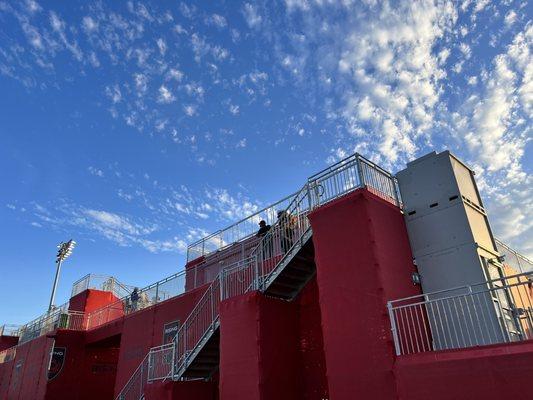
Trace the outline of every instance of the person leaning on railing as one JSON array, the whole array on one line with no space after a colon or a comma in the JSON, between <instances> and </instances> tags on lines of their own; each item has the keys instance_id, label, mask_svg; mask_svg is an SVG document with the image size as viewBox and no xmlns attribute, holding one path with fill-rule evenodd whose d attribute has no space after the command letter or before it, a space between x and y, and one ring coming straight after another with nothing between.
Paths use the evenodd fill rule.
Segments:
<instances>
[{"instance_id":1,"label":"person leaning on railing","mask_svg":"<svg viewBox=\"0 0 533 400\"><path fill-rule=\"evenodd\" d=\"M140 290L136 287L135 287L130 296L131 306L131 310L132 312L137 310L138 306L139 295L138 291Z\"/></svg>"},{"instance_id":2,"label":"person leaning on railing","mask_svg":"<svg viewBox=\"0 0 533 400\"><path fill-rule=\"evenodd\" d=\"M270 258L272 254L272 238L270 234L265 240L264 238L263 248L262 259L264 260ZM260 227L256 235L256 237L260 238L260 240L267 235L271 228L271 225L265 224L267 223L263 220L262 219L259 223L259 227Z\"/></svg>"}]
</instances>

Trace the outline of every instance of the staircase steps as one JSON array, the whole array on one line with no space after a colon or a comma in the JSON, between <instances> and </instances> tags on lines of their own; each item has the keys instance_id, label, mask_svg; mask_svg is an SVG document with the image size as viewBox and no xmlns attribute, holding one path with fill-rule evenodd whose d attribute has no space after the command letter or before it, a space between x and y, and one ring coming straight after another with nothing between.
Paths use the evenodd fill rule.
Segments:
<instances>
[{"instance_id":1,"label":"staircase steps","mask_svg":"<svg viewBox=\"0 0 533 400\"><path fill-rule=\"evenodd\" d=\"M218 370L220 357L220 349L219 345L220 339L220 328L217 326L206 341L204 345L189 363L180 377L184 380L191 379L208 379Z\"/></svg>"}]
</instances>

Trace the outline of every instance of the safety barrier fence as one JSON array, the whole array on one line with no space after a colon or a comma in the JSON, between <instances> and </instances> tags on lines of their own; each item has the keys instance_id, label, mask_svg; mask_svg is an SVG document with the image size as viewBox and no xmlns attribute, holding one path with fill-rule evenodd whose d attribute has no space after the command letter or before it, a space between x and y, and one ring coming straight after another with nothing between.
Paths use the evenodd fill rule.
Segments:
<instances>
[{"instance_id":1,"label":"safety barrier fence","mask_svg":"<svg viewBox=\"0 0 533 400\"><path fill-rule=\"evenodd\" d=\"M500 278L477 284L409 297L388 302L388 308L396 354L403 355L431 351L461 348L533 339L533 287L532 283L533 273L529 272Z\"/></svg>"},{"instance_id":2,"label":"safety barrier fence","mask_svg":"<svg viewBox=\"0 0 533 400\"><path fill-rule=\"evenodd\" d=\"M213 279L205 272L205 267L203 264L179 272L159 281L137 291L137 297L126 296L110 304L87 314L87 329L94 329L113 320L121 317L141 310L182 294L208 284ZM220 269L219 265L215 266Z\"/></svg>"},{"instance_id":3,"label":"safety barrier fence","mask_svg":"<svg viewBox=\"0 0 533 400\"><path fill-rule=\"evenodd\" d=\"M1 326L0 327L0 336L18 336L21 326L19 325L9 324L5 324Z\"/></svg>"},{"instance_id":4,"label":"safety barrier fence","mask_svg":"<svg viewBox=\"0 0 533 400\"><path fill-rule=\"evenodd\" d=\"M87 330L85 313L81 312L68 310L67 306L63 305L47 314L19 328L15 335L13 332L12 336L19 336L19 340L18 345L7 349L0 352L0 364L14 359L16 354L17 346L44 335L57 329L80 330Z\"/></svg>"},{"instance_id":5,"label":"safety barrier fence","mask_svg":"<svg viewBox=\"0 0 533 400\"><path fill-rule=\"evenodd\" d=\"M72 285L71 298L87 289L94 289L106 291L113 293L115 296L120 298L128 295L133 291L133 286L123 284L114 277L110 276L94 274L88 274L81 278Z\"/></svg>"},{"instance_id":6,"label":"safety barrier fence","mask_svg":"<svg viewBox=\"0 0 533 400\"><path fill-rule=\"evenodd\" d=\"M11 361L15 359L17 347L16 346L0 351L0 364L3 363Z\"/></svg>"},{"instance_id":7,"label":"safety barrier fence","mask_svg":"<svg viewBox=\"0 0 533 400\"><path fill-rule=\"evenodd\" d=\"M138 400L142 398L144 394L144 390L145 386L148 381L148 377L149 365L148 361L150 356L147 354L128 381L116 399L121 400Z\"/></svg>"},{"instance_id":8,"label":"safety barrier fence","mask_svg":"<svg viewBox=\"0 0 533 400\"><path fill-rule=\"evenodd\" d=\"M277 210L284 210L294 195L294 193L266 207L223 229L217 231L189 245L187 251L187 261L193 260L201 256L205 256L214 252L222 250L225 248L252 236L257 232L257 227L260 220L264 220L268 224L273 224L276 220Z\"/></svg>"},{"instance_id":9,"label":"safety barrier fence","mask_svg":"<svg viewBox=\"0 0 533 400\"><path fill-rule=\"evenodd\" d=\"M46 334L56 329L86 330L86 324L85 313L81 312L68 310L69 303L65 303L49 312L44 314L31 322L22 326L19 330L19 344L21 344Z\"/></svg>"},{"instance_id":10,"label":"safety barrier fence","mask_svg":"<svg viewBox=\"0 0 533 400\"><path fill-rule=\"evenodd\" d=\"M520 273L533 272L533 261L529 259L523 255L514 250L499 240L495 239L497 249L500 254L504 259L503 263L511 267L516 273Z\"/></svg>"},{"instance_id":11,"label":"safety barrier fence","mask_svg":"<svg viewBox=\"0 0 533 400\"><path fill-rule=\"evenodd\" d=\"M285 265L284 261L296 253L302 245L305 234L310 231L310 224L307 215L313 209L361 187L367 187L379 196L396 205L401 206L395 178L360 155L355 154L311 177L301 190L283 201L288 203L283 210L276 212L276 220L271 223L271 228L262 238L249 255L223 268L179 329L174 339L174 345L160 346L152 349L148 356L151 361L149 380L154 381L168 378L179 379L215 330L219 324L219 307L222 300L245 293L251 290L265 290L281 267ZM168 351L176 353L171 357L175 364L169 366L164 360L168 360ZM160 356L161 352L167 352L167 357ZM159 361L160 366L154 365Z\"/></svg>"}]
</instances>

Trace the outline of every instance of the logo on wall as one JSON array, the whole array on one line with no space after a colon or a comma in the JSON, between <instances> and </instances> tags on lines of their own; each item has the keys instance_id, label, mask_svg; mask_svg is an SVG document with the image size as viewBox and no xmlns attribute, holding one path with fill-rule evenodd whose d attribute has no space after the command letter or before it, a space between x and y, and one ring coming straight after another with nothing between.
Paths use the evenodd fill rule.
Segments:
<instances>
[{"instance_id":1,"label":"logo on wall","mask_svg":"<svg viewBox=\"0 0 533 400\"><path fill-rule=\"evenodd\" d=\"M48 373L48 380L52 380L58 376L62 370L65 361L66 349L65 347L54 347L52 354L50 365Z\"/></svg>"},{"instance_id":2,"label":"logo on wall","mask_svg":"<svg viewBox=\"0 0 533 400\"><path fill-rule=\"evenodd\" d=\"M179 320L177 320L165 324L163 330L163 344L171 344L178 331L179 324ZM172 362L172 354L164 354L163 357L163 362L170 365Z\"/></svg>"},{"instance_id":3,"label":"logo on wall","mask_svg":"<svg viewBox=\"0 0 533 400\"><path fill-rule=\"evenodd\" d=\"M179 320L177 320L165 324L163 330L163 344L170 344L177 333L178 331L179 324Z\"/></svg>"}]
</instances>

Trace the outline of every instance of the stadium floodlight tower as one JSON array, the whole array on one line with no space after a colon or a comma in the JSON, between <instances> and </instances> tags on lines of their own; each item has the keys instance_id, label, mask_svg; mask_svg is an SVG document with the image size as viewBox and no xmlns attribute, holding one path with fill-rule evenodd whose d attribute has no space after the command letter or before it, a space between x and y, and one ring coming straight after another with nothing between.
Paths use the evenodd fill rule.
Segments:
<instances>
[{"instance_id":1,"label":"stadium floodlight tower","mask_svg":"<svg viewBox=\"0 0 533 400\"><path fill-rule=\"evenodd\" d=\"M48 312L51 312L54 305L54 300L60 273L62 262L72 254L72 251L77 242L71 239L66 242L62 242L56 247L59 249L56 256L56 265L57 263L56 273L55 277L52 291L50 301Z\"/></svg>"}]
</instances>

